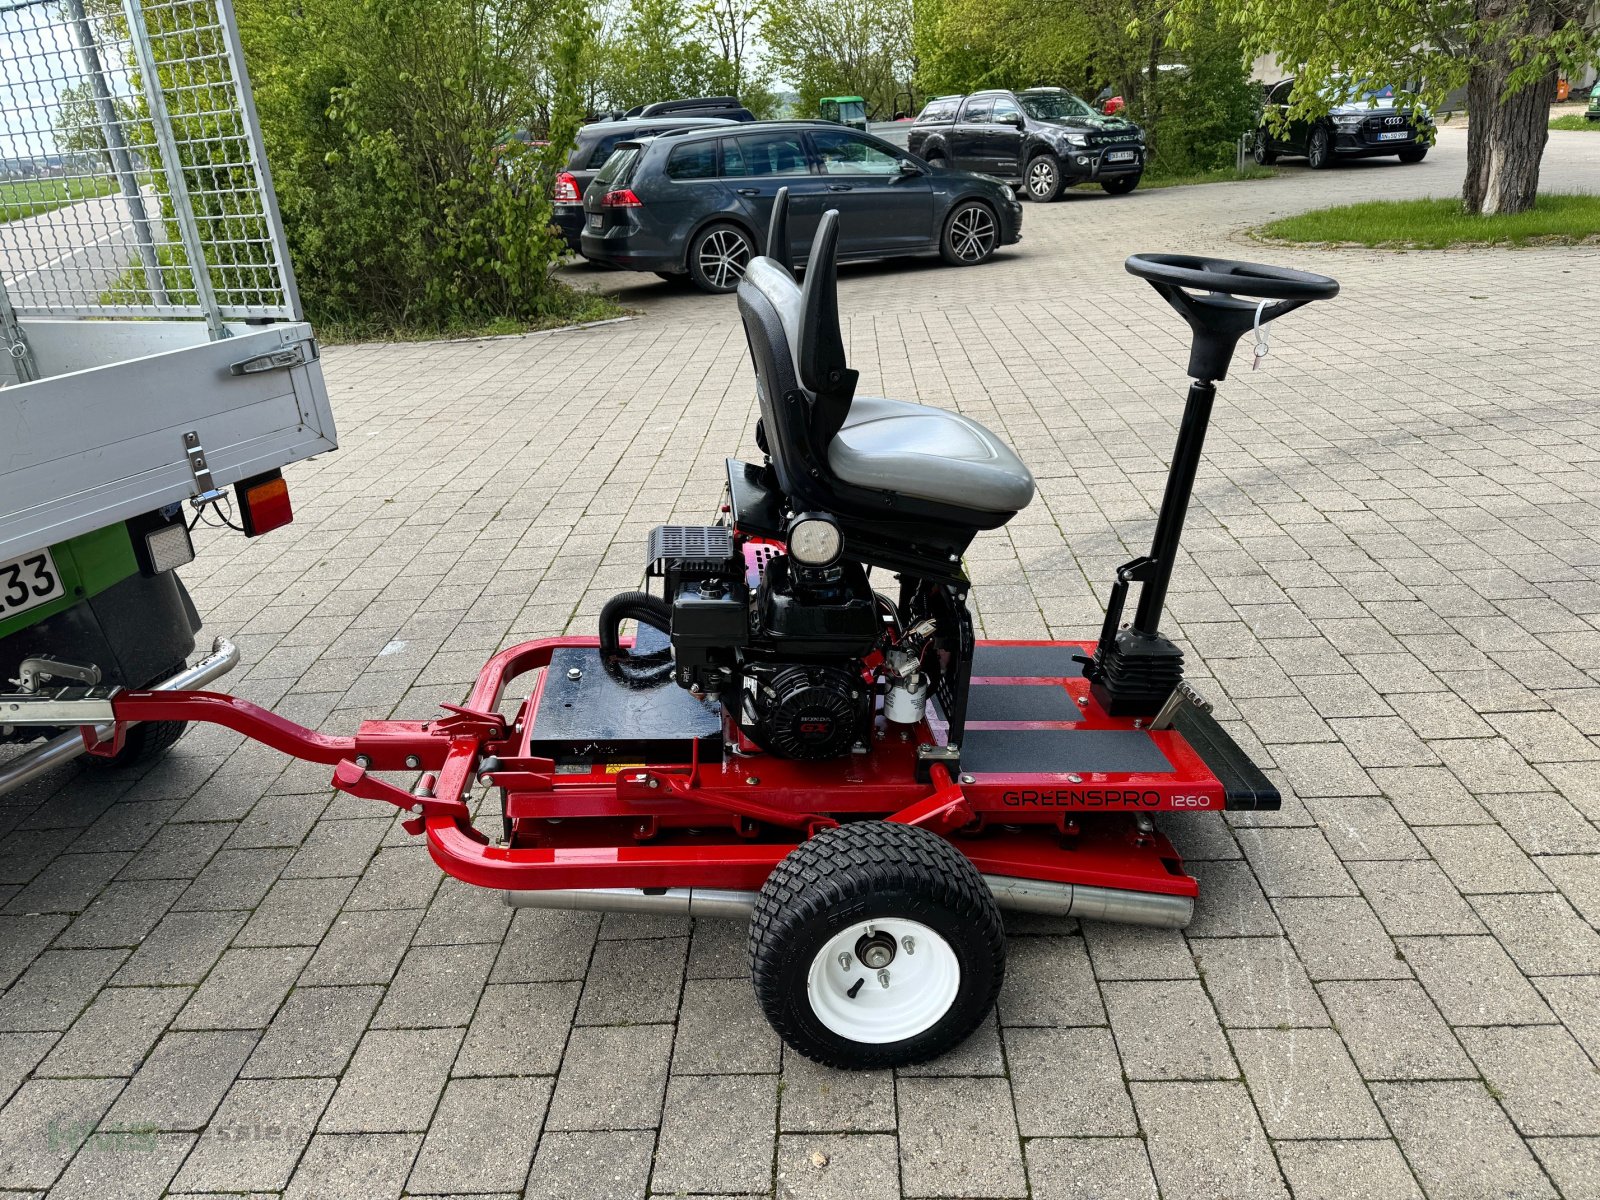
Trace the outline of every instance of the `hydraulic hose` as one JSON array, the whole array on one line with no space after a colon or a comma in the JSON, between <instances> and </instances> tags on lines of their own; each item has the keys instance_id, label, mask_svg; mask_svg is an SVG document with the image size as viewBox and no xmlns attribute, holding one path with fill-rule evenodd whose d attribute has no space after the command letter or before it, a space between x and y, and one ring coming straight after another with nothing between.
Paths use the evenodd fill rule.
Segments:
<instances>
[{"instance_id":1,"label":"hydraulic hose","mask_svg":"<svg viewBox=\"0 0 1600 1200\"><path fill-rule=\"evenodd\" d=\"M648 625L670 635L671 609L666 601L642 591L632 591L617 594L602 607L599 619L599 637L601 658L607 669L631 687L655 686L671 680L674 668L670 648L642 654L633 653L620 645L620 627L625 620L632 620L642 626Z\"/></svg>"}]
</instances>

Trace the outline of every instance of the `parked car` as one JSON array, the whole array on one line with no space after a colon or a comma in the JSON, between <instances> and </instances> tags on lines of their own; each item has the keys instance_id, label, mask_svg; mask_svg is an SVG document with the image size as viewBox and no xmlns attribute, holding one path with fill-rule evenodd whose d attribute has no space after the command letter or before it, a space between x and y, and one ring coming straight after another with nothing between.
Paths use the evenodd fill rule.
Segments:
<instances>
[{"instance_id":1,"label":"parked car","mask_svg":"<svg viewBox=\"0 0 1600 1200\"><path fill-rule=\"evenodd\" d=\"M1285 124L1296 80L1289 78L1272 85L1265 95L1263 113L1254 137L1253 158L1258 165L1272 165L1281 155L1304 156L1312 169L1325 169L1341 158L1397 156L1402 163L1420 163L1425 158L1435 136L1435 126L1428 112L1397 107L1394 88L1388 85L1337 90L1324 96L1331 103L1327 114L1311 119L1296 119ZM1267 118L1275 112L1279 117L1279 129Z\"/></svg>"},{"instance_id":2,"label":"parked car","mask_svg":"<svg viewBox=\"0 0 1600 1200\"><path fill-rule=\"evenodd\" d=\"M553 198L553 223L561 230L568 246L573 252L581 252L581 237L584 226L583 196L586 189L620 142L683 129L726 126L738 123L725 117L687 116L669 116L592 123L579 129L575 147L568 158L565 170L556 176Z\"/></svg>"},{"instance_id":3,"label":"parked car","mask_svg":"<svg viewBox=\"0 0 1600 1200\"><path fill-rule=\"evenodd\" d=\"M620 143L586 192L582 252L590 260L673 279L685 276L705 292L732 292L763 241L777 189L788 187L791 255L802 266L823 210L836 209L841 213L840 259L854 260L937 253L954 266L986 262L998 248L1020 239L1021 209L1012 190L1000 181L967 172L934 172L925 161L872 135L818 121L767 122L737 130L694 129Z\"/></svg>"},{"instance_id":4,"label":"parked car","mask_svg":"<svg viewBox=\"0 0 1600 1200\"><path fill-rule=\"evenodd\" d=\"M908 134L908 149L937 166L988 173L1017 186L1027 198L1043 202L1056 199L1064 188L1083 182L1098 182L1108 194L1123 195L1136 188L1145 165L1144 133L1138 126L1122 118L1102 116L1077 95L1059 88L1035 88L1017 92L994 90L930 100Z\"/></svg>"},{"instance_id":5,"label":"parked car","mask_svg":"<svg viewBox=\"0 0 1600 1200\"><path fill-rule=\"evenodd\" d=\"M1585 114L1587 120L1600 121L1600 86L1591 90L1589 101Z\"/></svg>"},{"instance_id":6,"label":"parked car","mask_svg":"<svg viewBox=\"0 0 1600 1200\"><path fill-rule=\"evenodd\" d=\"M696 97L662 101L636 106L623 114L624 118L679 116L717 116L744 122L753 122L757 117L735 97L731 96L715 97Z\"/></svg>"}]
</instances>

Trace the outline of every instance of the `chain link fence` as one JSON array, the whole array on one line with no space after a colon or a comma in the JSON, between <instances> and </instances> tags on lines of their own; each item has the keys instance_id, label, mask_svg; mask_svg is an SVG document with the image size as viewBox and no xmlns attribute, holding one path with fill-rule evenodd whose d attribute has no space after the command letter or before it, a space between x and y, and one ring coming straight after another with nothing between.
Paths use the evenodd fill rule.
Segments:
<instances>
[{"instance_id":1,"label":"chain link fence","mask_svg":"<svg viewBox=\"0 0 1600 1200\"><path fill-rule=\"evenodd\" d=\"M219 338L226 320L299 318L299 309L229 0L0 0L0 314L9 306L16 317L113 317L204 318Z\"/></svg>"}]
</instances>

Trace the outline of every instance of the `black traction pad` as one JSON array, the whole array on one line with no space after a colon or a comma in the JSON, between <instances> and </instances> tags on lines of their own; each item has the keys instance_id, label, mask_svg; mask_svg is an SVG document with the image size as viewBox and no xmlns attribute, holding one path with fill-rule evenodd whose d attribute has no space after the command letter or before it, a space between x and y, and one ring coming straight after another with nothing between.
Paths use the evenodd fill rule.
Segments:
<instances>
[{"instance_id":1,"label":"black traction pad","mask_svg":"<svg viewBox=\"0 0 1600 1200\"><path fill-rule=\"evenodd\" d=\"M1175 770L1147 732L1130 730L1067 730L967 729L962 747L960 762L962 771L974 774L1000 774L1133 773L1171 773Z\"/></svg>"},{"instance_id":2,"label":"black traction pad","mask_svg":"<svg viewBox=\"0 0 1600 1200\"><path fill-rule=\"evenodd\" d=\"M977 677L1048 678L1073 678L1083 676L1083 664L1074 661L1074 656L1086 653L1080 646L1063 644L1029 645L1000 645L980 642L976 647L972 675Z\"/></svg>"},{"instance_id":3,"label":"black traction pad","mask_svg":"<svg viewBox=\"0 0 1600 1200\"><path fill-rule=\"evenodd\" d=\"M974 684L968 693L967 722L1078 722L1082 716L1081 710L1067 690L1058 684L1043 682L1036 684Z\"/></svg>"}]
</instances>

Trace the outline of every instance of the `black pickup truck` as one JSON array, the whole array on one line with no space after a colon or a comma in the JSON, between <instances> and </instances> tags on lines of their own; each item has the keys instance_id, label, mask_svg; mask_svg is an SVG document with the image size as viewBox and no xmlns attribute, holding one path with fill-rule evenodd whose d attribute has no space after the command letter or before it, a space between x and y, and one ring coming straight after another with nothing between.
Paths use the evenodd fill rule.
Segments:
<instances>
[{"instance_id":1,"label":"black pickup truck","mask_svg":"<svg viewBox=\"0 0 1600 1200\"><path fill-rule=\"evenodd\" d=\"M934 165L989 174L1018 185L1022 194L1033 201L1055 200L1064 187L1083 182L1098 182L1109 194L1122 195L1135 189L1145 166L1144 132L1136 125L1118 117L1101 116L1079 97L1061 88L1034 88L1016 92L997 90L934 98L927 104L908 133L908 149Z\"/></svg>"}]
</instances>

